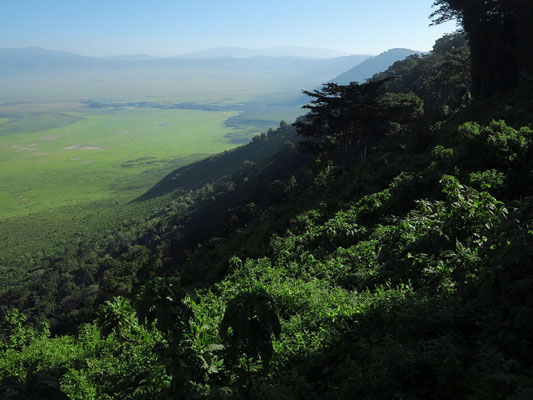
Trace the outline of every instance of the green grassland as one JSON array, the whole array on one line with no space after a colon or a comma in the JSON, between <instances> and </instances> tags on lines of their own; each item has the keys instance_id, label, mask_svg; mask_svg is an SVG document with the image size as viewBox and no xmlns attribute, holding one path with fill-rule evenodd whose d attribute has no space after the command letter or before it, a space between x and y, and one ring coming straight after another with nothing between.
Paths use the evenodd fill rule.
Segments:
<instances>
[{"instance_id":1,"label":"green grassland","mask_svg":"<svg viewBox=\"0 0 533 400\"><path fill-rule=\"evenodd\" d=\"M65 242L79 238L100 237L127 219L145 216L157 209L160 199L138 204L130 203L171 171L208 155L235 147L238 143L230 139L235 135L251 138L252 134L264 131L263 126L242 125L235 127L225 121L239 116L238 111L212 111L123 107L91 109L78 102L26 103L0 106L0 263L6 274L20 259L40 253L60 254Z\"/></svg>"},{"instance_id":2,"label":"green grassland","mask_svg":"<svg viewBox=\"0 0 533 400\"><path fill-rule=\"evenodd\" d=\"M225 119L235 116L236 112L208 112L193 110L125 109L104 110L55 114L47 113L21 117L8 122L4 121L0 130L0 218L32 214L48 208L97 201L113 197L125 201L131 200L154 183L154 169L163 174L191 156L219 152L232 146L223 138L231 129L224 126ZM35 130L40 120L47 129Z\"/></svg>"}]
</instances>

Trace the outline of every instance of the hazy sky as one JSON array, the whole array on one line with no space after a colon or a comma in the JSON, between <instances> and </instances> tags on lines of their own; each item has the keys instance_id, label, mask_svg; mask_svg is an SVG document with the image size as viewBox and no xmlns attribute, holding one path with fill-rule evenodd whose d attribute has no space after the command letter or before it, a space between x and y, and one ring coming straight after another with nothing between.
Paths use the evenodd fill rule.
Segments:
<instances>
[{"instance_id":1,"label":"hazy sky","mask_svg":"<svg viewBox=\"0 0 533 400\"><path fill-rule=\"evenodd\" d=\"M358 54L376 54L393 47L405 47L424 51L430 49L435 39L456 29L454 23L429 28L432 0L138 0L0 0L0 47L30 47L35 46L90 55L102 56L122 54L147 53L153 55L176 55L189 51L222 46L232 46L258 48L289 45L331 48Z\"/></svg>"}]
</instances>

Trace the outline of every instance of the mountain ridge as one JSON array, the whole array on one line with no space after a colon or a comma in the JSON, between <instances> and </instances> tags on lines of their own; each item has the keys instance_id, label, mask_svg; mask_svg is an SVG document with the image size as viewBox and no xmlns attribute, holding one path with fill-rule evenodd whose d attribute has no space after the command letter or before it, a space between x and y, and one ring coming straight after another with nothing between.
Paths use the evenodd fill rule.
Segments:
<instances>
[{"instance_id":1,"label":"mountain ridge","mask_svg":"<svg viewBox=\"0 0 533 400\"><path fill-rule=\"evenodd\" d=\"M274 58L285 57L323 59L351 56L357 56L369 58L373 55L361 54L355 54L332 49L297 46L279 46L266 48L256 49L242 47L226 46L207 49L183 53L177 55L155 56L145 53L123 54L117 54L106 56L100 56L86 55L68 51L50 49L38 46L30 46L28 47L6 47L0 48L0 54L17 55L56 55L71 56L103 60L124 61L159 60L160 59L192 59L215 58L239 58L262 57L272 57Z\"/></svg>"},{"instance_id":2,"label":"mountain ridge","mask_svg":"<svg viewBox=\"0 0 533 400\"><path fill-rule=\"evenodd\" d=\"M272 57L286 57L321 58L332 58L354 55L349 53L333 49L298 46L292 46L287 45L256 49L243 47L227 46L213 48L185 53L176 57L181 58L202 58L225 57L245 58L257 56Z\"/></svg>"},{"instance_id":3,"label":"mountain ridge","mask_svg":"<svg viewBox=\"0 0 533 400\"><path fill-rule=\"evenodd\" d=\"M370 58L355 66L349 70L328 81L332 83L343 84L347 84L351 82L357 82L361 83L370 78L375 74L384 71L397 61L402 60L411 55L418 54L422 54L422 52L404 48L392 48L374 57Z\"/></svg>"}]
</instances>

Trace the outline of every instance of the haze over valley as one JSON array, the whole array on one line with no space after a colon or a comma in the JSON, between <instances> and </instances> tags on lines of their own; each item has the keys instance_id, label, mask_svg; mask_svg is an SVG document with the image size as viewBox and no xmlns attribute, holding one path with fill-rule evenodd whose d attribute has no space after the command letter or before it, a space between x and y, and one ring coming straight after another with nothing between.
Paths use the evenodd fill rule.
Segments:
<instances>
[{"instance_id":1,"label":"haze over valley","mask_svg":"<svg viewBox=\"0 0 533 400\"><path fill-rule=\"evenodd\" d=\"M344 55L324 49L281 47L264 50L222 48L171 58L155 58L147 56L89 57L38 48L0 49L0 151L2 164L0 186L1 218L30 214L48 208L114 198L121 202L130 200L148 187L156 177L184 163L247 142L255 135L277 126L281 120L293 121L301 112L300 90L315 87L374 57L366 55ZM368 78L409 53L401 52L382 63L366 69L360 79Z\"/></svg>"}]
</instances>

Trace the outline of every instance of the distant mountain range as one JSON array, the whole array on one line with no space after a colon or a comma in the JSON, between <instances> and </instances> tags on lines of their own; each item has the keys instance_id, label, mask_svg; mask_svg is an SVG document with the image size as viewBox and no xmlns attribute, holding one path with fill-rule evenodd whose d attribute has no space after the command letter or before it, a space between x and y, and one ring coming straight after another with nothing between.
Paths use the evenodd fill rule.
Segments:
<instances>
[{"instance_id":1,"label":"distant mountain range","mask_svg":"<svg viewBox=\"0 0 533 400\"><path fill-rule=\"evenodd\" d=\"M348 53L331 49L293 46L280 46L268 48L260 49L255 49L235 47L221 47L186 53L179 56L181 58L203 58L226 57L242 58L257 57L291 57L314 58L320 59L341 57L351 55Z\"/></svg>"},{"instance_id":2,"label":"distant mountain range","mask_svg":"<svg viewBox=\"0 0 533 400\"><path fill-rule=\"evenodd\" d=\"M410 49L396 48L382 53L377 56L370 58L355 66L349 70L339 75L330 81L330 82L344 85L353 82L359 82L361 83L370 78L377 73L384 71L397 61L402 60L411 55L421 53Z\"/></svg>"},{"instance_id":3,"label":"distant mountain range","mask_svg":"<svg viewBox=\"0 0 533 400\"><path fill-rule=\"evenodd\" d=\"M144 54L107 57L91 57L39 48L11 49L0 49L0 102L106 98L136 98L147 96L177 96L181 99L193 97L210 97L215 93L222 98L248 98L252 95L259 95L282 92L294 95L303 89L316 86L336 76L369 58L365 55L353 55L330 58L319 58L288 56L219 57L205 58L186 57L154 58ZM276 54L290 53L290 48L283 48Z\"/></svg>"},{"instance_id":4,"label":"distant mountain range","mask_svg":"<svg viewBox=\"0 0 533 400\"><path fill-rule=\"evenodd\" d=\"M335 83L345 85L354 82L364 83L368 79L376 74L386 70L397 61L402 60L411 55L422 53L408 49L395 48L387 51L356 64L334 78L327 81L327 83ZM309 102L309 97L305 95L300 95L289 101L289 105L301 105Z\"/></svg>"},{"instance_id":5,"label":"distant mountain range","mask_svg":"<svg viewBox=\"0 0 533 400\"><path fill-rule=\"evenodd\" d=\"M208 97L215 92L223 98L248 98L252 95L281 94L286 99L277 101L279 105L298 105L306 102L308 98L302 98L300 103L295 98L301 90L313 88L329 81L343 83L352 80L362 81L385 69L394 62L417 52L405 49L394 49L375 57L364 55L352 55L326 58L338 53L334 50L286 46L261 50L232 48L221 48L192 53L178 57L155 58L145 54L139 54L108 57L91 57L40 48L0 49L0 102L25 101L56 99L135 98L144 97L177 96L181 99L193 97Z\"/></svg>"},{"instance_id":6,"label":"distant mountain range","mask_svg":"<svg viewBox=\"0 0 533 400\"><path fill-rule=\"evenodd\" d=\"M325 56L328 50L287 47L259 50L232 48L222 48L204 51L178 57L155 58L145 54L125 55L106 57L98 57L84 56L66 52L50 50L36 47L19 49L11 48L0 48L0 79L11 74L19 75L28 72L34 72L76 70L103 70L130 69L141 68L145 70L152 68L188 69L193 68L223 69L246 68L258 69L265 68L291 68L293 73L300 74L306 74L312 71L320 71L326 74L334 72L338 74L371 57L367 55L352 55L337 57L318 57L319 53ZM317 50L314 57L309 57L313 52L307 52L308 57L301 57L308 50ZM245 57L246 53L251 57Z\"/></svg>"},{"instance_id":7,"label":"distant mountain range","mask_svg":"<svg viewBox=\"0 0 533 400\"><path fill-rule=\"evenodd\" d=\"M149 60L155 58L147 54L134 54L130 55L120 55L104 57L102 57L109 60L124 61L136 61Z\"/></svg>"},{"instance_id":8,"label":"distant mountain range","mask_svg":"<svg viewBox=\"0 0 533 400\"><path fill-rule=\"evenodd\" d=\"M221 47L190 52L175 56L157 57L146 54L139 54L117 55L102 57L84 56L73 53L46 49L38 47L18 48L0 48L0 56L56 56L61 55L63 56L89 58L94 59L116 61L143 61L157 59L173 59L177 58L192 59L227 58L275 57L273 58L290 57L320 59L326 59L337 58L347 56L354 56L348 53L331 49L306 47L292 46L280 46L271 48L257 49L234 47ZM356 57L369 58L369 55L356 55Z\"/></svg>"}]
</instances>

